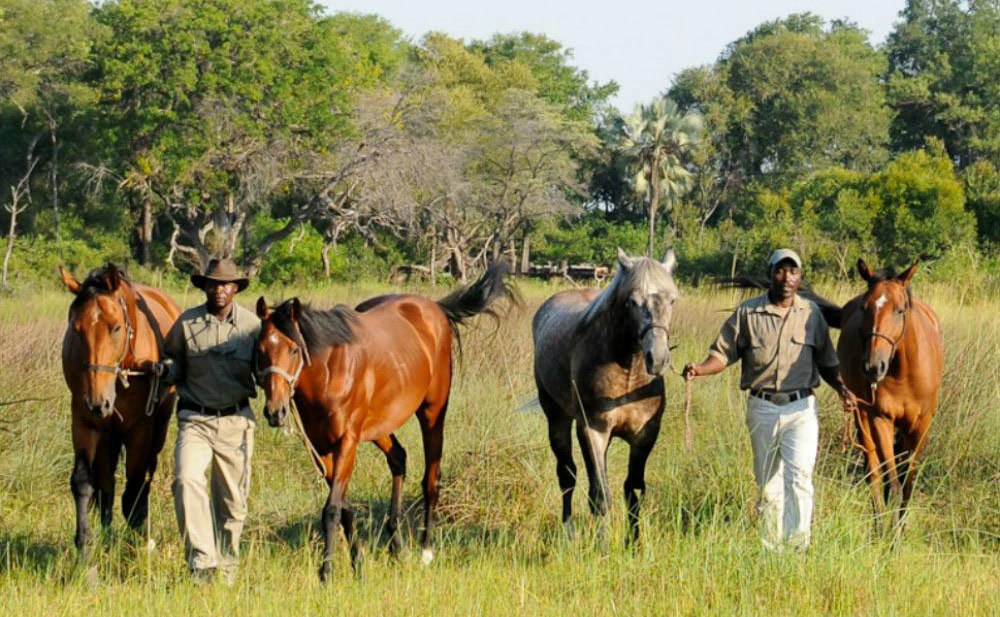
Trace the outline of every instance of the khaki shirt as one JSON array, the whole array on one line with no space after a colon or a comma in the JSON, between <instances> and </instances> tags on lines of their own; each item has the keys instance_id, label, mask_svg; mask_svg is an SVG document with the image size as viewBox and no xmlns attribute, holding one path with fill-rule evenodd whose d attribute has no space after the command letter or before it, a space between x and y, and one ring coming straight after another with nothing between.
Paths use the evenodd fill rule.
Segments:
<instances>
[{"instance_id":1,"label":"khaki shirt","mask_svg":"<svg viewBox=\"0 0 1000 617\"><path fill-rule=\"evenodd\" d=\"M235 405L242 399L256 397L251 365L255 341L260 329L260 321L254 313L235 303L232 310L225 320L221 321L209 313L205 304L187 310L182 313L168 334L165 341L166 364L168 368L166 382L176 383L181 398L203 406L217 409Z\"/></svg>"},{"instance_id":2,"label":"khaki shirt","mask_svg":"<svg viewBox=\"0 0 1000 617\"><path fill-rule=\"evenodd\" d=\"M790 391L816 387L820 380L818 367L838 367L838 359L829 334L829 328L819 309L815 304L796 295L791 306L786 310L772 304L766 294L743 302L723 326L717 339L710 349L710 354L724 361L727 366L738 360L742 360L740 389Z\"/></svg>"}]
</instances>

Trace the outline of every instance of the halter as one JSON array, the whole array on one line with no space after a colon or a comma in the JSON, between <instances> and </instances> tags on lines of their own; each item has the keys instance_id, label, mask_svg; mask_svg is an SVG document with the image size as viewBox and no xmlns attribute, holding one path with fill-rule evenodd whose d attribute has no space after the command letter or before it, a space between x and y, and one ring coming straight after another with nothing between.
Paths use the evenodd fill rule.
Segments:
<instances>
[{"instance_id":1,"label":"halter","mask_svg":"<svg viewBox=\"0 0 1000 617\"><path fill-rule=\"evenodd\" d=\"M659 329L664 331L669 339L669 328L659 324L651 323L647 325L640 331L639 336L640 339L644 337L647 333L655 329Z\"/></svg>"},{"instance_id":2,"label":"halter","mask_svg":"<svg viewBox=\"0 0 1000 617\"><path fill-rule=\"evenodd\" d=\"M121 354L116 362L111 365L83 363L86 370L94 372L110 372L120 379L124 388L129 388L128 377L145 374L140 371L131 370L122 368L123 363L129 354L134 336L134 331L124 299L119 293L118 302L122 309L123 317L125 322L126 336L125 342Z\"/></svg>"},{"instance_id":3,"label":"halter","mask_svg":"<svg viewBox=\"0 0 1000 617\"><path fill-rule=\"evenodd\" d=\"M257 370L257 380L262 383L264 377L273 373L277 374L284 378L293 392L298 379L305 365L305 360L303 356L300 356L300 361L296 370L291 374L279 367L273 364L262 370Z\"/></svg>"}]
</instances>

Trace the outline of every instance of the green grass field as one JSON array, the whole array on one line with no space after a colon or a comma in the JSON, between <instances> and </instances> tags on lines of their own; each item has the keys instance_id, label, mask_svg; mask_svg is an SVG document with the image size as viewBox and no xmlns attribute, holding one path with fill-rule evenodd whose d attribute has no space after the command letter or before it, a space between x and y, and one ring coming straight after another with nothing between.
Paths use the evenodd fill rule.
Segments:
<instances>
[{"instance_id":1,"label":"green grass field","mask_svg":"<svg viewBox=\"0 0 1000 617\"><path fill-rule=\"evenodd\" d=\"M525 306L507 313L496 332L488 319L463 336L465 353L456 373L446 428L442 497L434 563L421 567L416 541L422 507L418 482L423 470L419 432L414 421L399 433L411 465L405 489L407 551L398 562L389 557L380 536L391 484L383 456L372 445L362 448L350 490L367 551L364 579L353 577L345 548L339 554L332 583L322 587L317 580L320 541L314 527L326 494L298 437L258 424L252 493L240 575L234 586L196 587L187 579L170 491L174 426L168 438L151 496L150 532L158 548L146 552L145 539L127 531L119 512L94 551L98 582L77 566L69 475L72 461L67 390L60 375L59 354L69 294L54 292L0 299L0 597L0 615L316 615L618 615L1000 615L1000 370L1000 300L955 298L946 288L923 288L917 276L916 293L937 309L945 327L946 370L942 396L903 540L894 552L873 538L867 488L840 444L843 419L831 390L821 391L821 430L813 545L806 554L770 555L759 549L752 513L754 490L737 368L696 384L693 401L694 451L685 452L683 436L683 384L677 375L667 375L668 407L660 439L650 460L642 521L643 545L635 552L624 550L624 506L621 498L627 447L615 441L608 462L613 493L609 551L600 550L587 508L585 481L581 478L575 498L578 538L567 542L558 523L559 495L543 417L539 411L515 412L532 397L530 318L538 304L557 287L521 286ZM725 314L739 299L730 293L684 289L674 320L675 366L702 359ZM386 289L373 284L305 293L318 306L353 302ZM201 300L191 289L174 296L185 307ZM832 299L845 300L848 288L822 288ZM248 291L237 298L250 307L258 294ZM272 289L269 302L293 294ZM445 288L421 290L440 297Z\"/></svg>"}]
</instances>

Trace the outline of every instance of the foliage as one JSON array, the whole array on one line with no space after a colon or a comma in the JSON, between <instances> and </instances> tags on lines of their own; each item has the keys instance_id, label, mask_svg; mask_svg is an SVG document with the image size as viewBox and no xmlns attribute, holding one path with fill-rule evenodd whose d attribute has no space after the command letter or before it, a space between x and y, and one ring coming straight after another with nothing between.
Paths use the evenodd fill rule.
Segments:
<instances>
[{"instance_id":1,"label":"foliage","mask_svg":"<svg viewBox=\"0 0 1000 617\"><path fill-rule=\"evenodd\" d=\"M1000 156L1000 44L1000 4L994 0L908 0L901 14L902 20L890 35L887 46L889 61L887 88L888 102L895 112L892 130L894 144L898 151L918 147L929 137L941 139L955 162L963 168L979 160L997 161Z\"/></svg>"}]
</instances>

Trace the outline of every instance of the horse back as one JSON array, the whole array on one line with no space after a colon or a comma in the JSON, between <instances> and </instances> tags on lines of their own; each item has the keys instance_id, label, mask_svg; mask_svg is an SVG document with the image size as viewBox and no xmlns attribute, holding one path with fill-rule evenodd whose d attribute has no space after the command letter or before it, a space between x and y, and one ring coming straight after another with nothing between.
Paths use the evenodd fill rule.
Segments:
<instances>
[{"instance_id":1,"label":"horse back","mask_svg":"<svg viewBox=\"0 0 1000 617\"><path fill-rule=\"evenodd\" d=\"M399 401L422 400L428 396L446 396L450 388L452 341L452 333L446 316L436 302L423 296L400 294L382 298L368 305L363 312L358 313L358 340L352 344L363 351L365 368L374 387L371 392L372 406L399 405ZM403 402L403 408L411 405Z\"/></svg>"}]
</instances>

